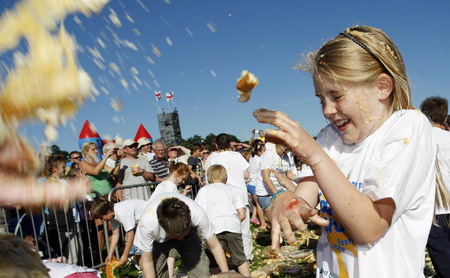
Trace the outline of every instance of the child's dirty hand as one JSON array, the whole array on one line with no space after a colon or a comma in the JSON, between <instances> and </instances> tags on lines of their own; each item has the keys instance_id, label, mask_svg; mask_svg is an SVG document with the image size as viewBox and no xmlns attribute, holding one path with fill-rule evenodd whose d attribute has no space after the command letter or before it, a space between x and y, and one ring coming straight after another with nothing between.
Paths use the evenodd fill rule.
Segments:
<instances>
[{"instance_id":1,"label":"child's dirty hand","mask_svg":"<svg viewBox=\"0 0 450 278\"><path fill-rule=\"evenodd\" d=\"M308 219L318 225L323 226L328 225L328 220L320 217L317 210L313 208L303 199L291 192L286 191L277 195L271 204L272 214L272 231L271 235L272 241L272 249L279 248L280 232L282 231L290 244L295 244L295 236L293 232L294 229L302 230L306 228L306 222Z\"/></svg>"}]
</instances>

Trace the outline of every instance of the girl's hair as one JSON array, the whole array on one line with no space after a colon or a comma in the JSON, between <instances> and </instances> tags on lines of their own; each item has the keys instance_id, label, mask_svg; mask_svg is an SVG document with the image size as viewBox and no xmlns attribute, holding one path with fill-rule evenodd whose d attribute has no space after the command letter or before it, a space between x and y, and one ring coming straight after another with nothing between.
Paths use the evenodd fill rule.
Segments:
<instances>
[{"instance_id":1,"label":"girl's hair","mask_svg":"<svg viewBox=\"0 0 450 278\"><path fill-rule=\"evenodd\" d=\"M186 234L189 230L191 226L191 217L190 210L187 204L177 198L173 197L164 199L160 204L157 209L157 213L158 221L161 226L167 234Z\"/></svg>"},{"instance_id":2,"label":"girl's hair","mask_svg":"<svg viewBox=\"0 0 450 278\"><path fill-rule=\"evenodd\" d=\"M172 176L172 174L176 174L178 176L184 176L189 174L190 173L190 169L188 165L184 163L180 162L175 163L174 161L171 161L169 167L169 172Z\"/></svg>"},{"instance_id":3,"label":"girl's hair","mask_svg":"<svg viewBox=\"0 0 450 278\"><path fill-rule=\"evenodd\" d=\"M50 177L53 173L53 168L58 166L60 164L66 164L66 158L62 155L61 155L56 154L49 157L46 163L45 172L46 177Z\"/></svg>"},{"instance_id":4,"label":"girl's hair","mask_svg":"<svg viewBox=\"0 0 450 278\"><path fill-rule=\"evenodd\" d=\"M254 156L258 154L259 153L263 153L265 150L265 145L257 144L255 144L252 149L252 156Z\"/></svg>"},{"instance_id":5,"label":"girl's hair","mask_svg":"<svg viewBox=\"0 0 450 278\"><path fill-rule=\"evenodd\" d=\"M227 174L226 170L222 165L216 164L208 168L207 173L208 184L209 183L224 183L224 185L227 181Z\"/></svg>"},{"instance_id":6,"label":"girl's hair","mask_svg":"<svg viewBox=\"0 0 450 278\"><path fill-rule=\"evenodd\" d=\"M87 159L86 158L88 157L87 153L88 149L92 146L96 146L94 147L97 148L97 144L93 142L86 142L82 145L81 150L83 158Z\"/></svg>"},{"instance_id":7,"label":"girl's hair","mask_svg":"<svg viewBox=\"0 0 450 278\"><path fill-rule=\"evenodd\" d=\"M114 211L114 203L102 198L99 198L95 200L94 201L91 206L90 209L91 216L95 219L101 219L103 215L107 215L109 211Z\"/></svg>"},{"instance_id":8,"label":"girl's hair","mask_svg":"<svg viewBox=\"0 0 450 278\"><path fill-rule=\"evenodd\" d=\"M343 82L358 85L366 85L375 82L380 74L384 73L392 77L394 85L388 104L391 112L398 110L412 108L410 86L402 56L393 41L380 29L368 26L353 26L345 30L337 36L324 44L318 51L308 54L306 65L299 65L298 68L307 71L312 72L313 76L317 82L321 82L324 78L339 83Z\"/></svg>"}]
</instances>

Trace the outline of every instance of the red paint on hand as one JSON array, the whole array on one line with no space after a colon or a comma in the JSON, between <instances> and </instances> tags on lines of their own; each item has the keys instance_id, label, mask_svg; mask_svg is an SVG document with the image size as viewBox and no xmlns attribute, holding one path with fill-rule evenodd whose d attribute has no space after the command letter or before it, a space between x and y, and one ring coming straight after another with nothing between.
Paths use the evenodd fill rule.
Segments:
<instances>
[{"instance_id":1,"label":"red paint on hand","mask_svg":"<svg viewBox=\"0 0 450 278\"><path fill-rule=\"evenodd\" d=\"M299 203L299 200L298 199L294 199L288 206L288 210L292 210L294 207L295 206Z\"/></svg>"}]
</instances>

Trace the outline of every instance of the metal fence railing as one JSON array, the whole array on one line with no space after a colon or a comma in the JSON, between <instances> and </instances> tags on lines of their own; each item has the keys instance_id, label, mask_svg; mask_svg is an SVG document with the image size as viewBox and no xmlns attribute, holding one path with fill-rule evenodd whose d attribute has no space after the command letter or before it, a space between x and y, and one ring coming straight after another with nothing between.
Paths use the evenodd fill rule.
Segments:
<instances>
[{"instance_id":1,"label":"metal fence railing","mask_svg":"<svg viewBox=\"0 0 450 278\"><path fill-rule=\"evenodd\" d=\"M94 225L89 213L89 206L92 199L101 196L98 192L93 192L92 195L88 195L80 201L70 203L68 207L64 209L58 209L43 207L39 209L31 210L16 208L0 208L0 232L5 233L11 233L31 243L33 247L40 255L41 259L57 259L60 261L89 267L94 266L96 261L100 261L101 257L97 260L97 254L101 254L100 246L98 246L97 227Z\"/></svg>"},{"instance_id":2,"label":"metal fence railing","mask_svg":"<svg viewBox=\"0 0 450 278\"><path fill-rule=\"evenodd\" d=\"M66 209L56 209L44 207L34 211L18 208L0 208L0 233L12 233L19 237L32 243L42 259L57 259L62 262L94 268L104 266L104 261L109 250L110 224L104 221L96 221L92 219L89 209L94 199L103 197L96 191L77 202L73 202ZM117 202L122 199L120 194L127 199L139 199L148 200L158 183L148 183L116 187L112 188L107 197L109 201ZM188 196L194 199L197 192L193 190ZM121 230L122 239L120 243L123 245L124 231ZM118 249L116 249L116 257L119 257Z\"/></svg>"}]
</instances>

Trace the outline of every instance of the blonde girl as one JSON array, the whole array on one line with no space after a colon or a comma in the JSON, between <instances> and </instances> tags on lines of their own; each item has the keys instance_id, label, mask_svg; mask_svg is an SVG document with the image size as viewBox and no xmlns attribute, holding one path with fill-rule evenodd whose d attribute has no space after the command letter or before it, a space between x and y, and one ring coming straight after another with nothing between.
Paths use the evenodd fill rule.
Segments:
<instances>
[{"instance_id":1,"label":"blonde girl","mask_svg":"<svg viewBox=\"0 0 450 278\"><path fill-rule=\"evenodd\" d=\"M99 192L103 196L107 195L113 186L112 181L112 175L118 175L119 171L119 163L112 164L112 168L106 165L108 158L112 158L116 159L117 149L110 149L104 154L103 159L99 162L95 161L98 155L97 145L93 142L87 142L82 145L81 149L82 155L84 160L79 162L79 166L81 170L85 172L92 184L92 190Z\"/></svg>"},{"instance_id":2,"label":"blonde girl","mask_svg":"<svg viewBox=\"0 0 450 278\"><path fill-rule=\"evenodd\" d=\"M278 129L266 131L266 138L270 141L283 144L300 157L307 167L294 193L286 192L275 195L272 205L272 247L277 245L281 228L290 242L294 241L293 228L303 228L307 219L323 226L323 232L317 248L317 277L423 277L425 247L433 215L435 187L434 183L436 146L428 120L420 111L412 109L409 83L402 57L394 43L382 30L367 26L354 26L345 30L309 56L309 64L301 67L312 73L316 96L321 102L323 115L331 123L318 135L317 142L295 121L278 111L258 110L253 114L259 122L274 125ZM314 208L320 204L320 217Z\"/></svg>"}]
</instances>

